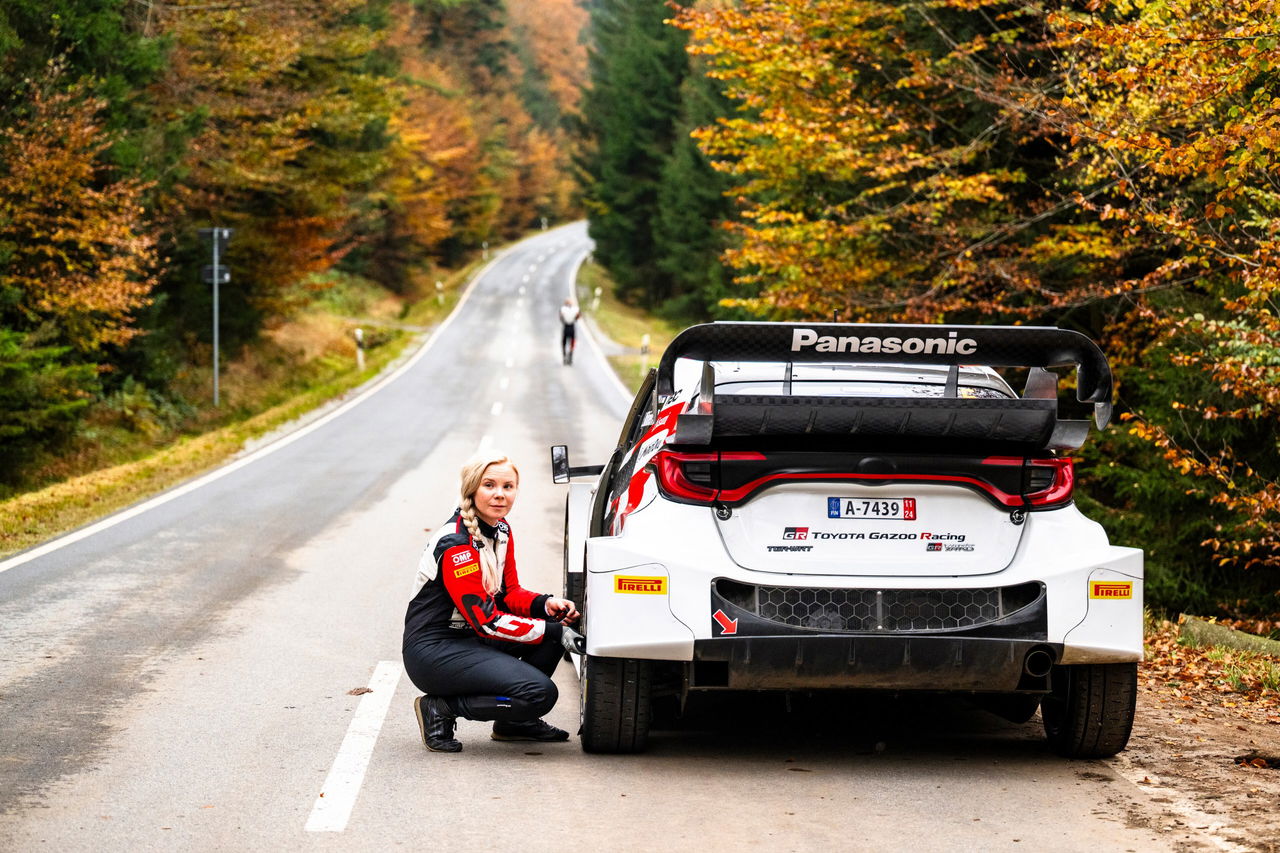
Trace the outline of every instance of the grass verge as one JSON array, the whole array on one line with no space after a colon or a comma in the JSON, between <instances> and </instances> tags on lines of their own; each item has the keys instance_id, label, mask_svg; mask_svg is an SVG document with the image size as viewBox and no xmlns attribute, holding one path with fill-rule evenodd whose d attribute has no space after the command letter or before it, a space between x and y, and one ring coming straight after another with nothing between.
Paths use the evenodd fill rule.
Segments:
<instances>
[{"instance_id":1,"label":"grass verge","mask_svg":"<svg viewBox=\"0 0 1280 853\"><path fill-rule=\"evenodd\" d=\"M591 261L586 261L580 269L577 284L578 301L584 315L590 316L600 331L624 351L608 355L609 362L625 386L635 393L649 368L655 366L669 343L684 327L651 315L642 309L627 305L616 298L612 281L601 267ZM648 353L641 352L645 335L649 336Z\"/></svg>"}]
</instances>

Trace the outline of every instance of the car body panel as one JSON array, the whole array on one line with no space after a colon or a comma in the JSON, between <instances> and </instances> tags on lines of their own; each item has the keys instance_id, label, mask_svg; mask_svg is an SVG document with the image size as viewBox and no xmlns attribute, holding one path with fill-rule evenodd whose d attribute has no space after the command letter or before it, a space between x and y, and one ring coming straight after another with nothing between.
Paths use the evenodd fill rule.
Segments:
<instances>
[{"instance_id":1,"label":"car body panel","mask_svg":"<svg viewBox=\"0 0 1280 853\"><path fill-rule=\"evenodd\" d=\"M595 492L595 486L590 483L579 482L569 484L566 500L565 572L579 574L583 572L586 557L585 546L589 532L591 513L591 505Z\"/></svg>"}]
</instances>

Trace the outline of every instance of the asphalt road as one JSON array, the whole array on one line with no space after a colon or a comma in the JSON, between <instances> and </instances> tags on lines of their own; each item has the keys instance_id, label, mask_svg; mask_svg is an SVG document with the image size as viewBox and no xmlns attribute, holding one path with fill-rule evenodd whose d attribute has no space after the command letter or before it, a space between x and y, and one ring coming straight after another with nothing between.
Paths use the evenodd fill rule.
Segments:
<instances>
[{"instance_id":1,"label":"asphalt road","mask_svg":"<svg viewBox=\"0 0 1280 853\"><path fill-rule=\"evenodd\" d=\"M525 585L559 592L564 488L550 483L547 446L566 442L574 465L602 462L615 440L628 401L588 339L571 367L559 363L557 309L589 244L581 224L540 233L497 256L424 350L370 392L203 481L77 541L0 563L0 850L380 850L403 847L557 850L1169 850L1175 843L1142 826L1143 796L1105 762L1068 763L1047 754L1036 723L1015 726L947 701L797 699L788 709L778 696L703 706L684 729L655 733L644 756L585 756L577 744L496 743L482 723L460 723L461 755L431 754L421 746L410 702L417 695L398 663L402 620L419 551L454 507L458 464L484 442L508 451L521 467L521 495L511 516ZM550 721L577 731L577 676L564 664L556 676L562 695Z\"/></svg>"}]
</instances>

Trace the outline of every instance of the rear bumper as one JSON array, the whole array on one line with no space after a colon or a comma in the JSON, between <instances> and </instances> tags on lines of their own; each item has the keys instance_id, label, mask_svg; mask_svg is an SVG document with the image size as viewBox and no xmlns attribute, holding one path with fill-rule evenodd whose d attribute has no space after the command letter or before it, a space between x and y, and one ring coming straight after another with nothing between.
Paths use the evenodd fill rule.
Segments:
<instances>
[{"instance_id":1,"label":"rear bumper","mask_svg":"<svg viewBox=\"0 0 1280 853\"><path fill-rule=\"evenodd\" d=\"M1020 691L1043 692L1049 688L1045 676L1027 672L1026 660L1033 653L1046 652L1056 663L1062 656L1061 645L1023 639L978 638L946 636L817 636L743 637L695 641L690 683L691 689L822 689L845 688L905 690L1008 692ZM1032 663L1043 665L1045 657L1036 657Z\"/></svg>"},{"instance_id":2,"label":"rear bumper","mask_svg":"<svg viewBox=\"0 0 1280 853\"><path fill-rule=\"evenodd\" d=\"M779 652L751 652L753 661L763 654L776 661L757 683L801 687L819 683L904 689L1019 690L1016 670L1030 645L1043 644L1054 650L1054 662L1067 664L1132 662L1142 660L1142 553L1135 549L1110 546L1098 527L1075 514L1045 513L1065 517L1029 519L1043 529L1026 539L1012 564L983 576L952 578L929 576L795 576L749 570L728 561L708 511L704 527L689 524L676 546L633 521L625 537L595 537L587 540L587 645L589 655L692 663L701 656L720 665L725 681L749 659L736 653L695 651L736 643ZM921 606L956 593L1018 588L1029 583L1044 588L1040 605L979 626L917 621ZM841 621L818 618L782 625L778 610L773 617L721 587L724 580L743 587L808 588L840 601ZM849 619L847 608L869 600L885 605L872 613L897 614L897 623ZM882 676L872 664L861 665L862 649L884 663ZM977 684L976 673L987 673L992 679ZM903 668L900 680L886 670ZM751 682L745 670L737 682ZM800 648L802 666L794 664Z\"/></svg>"}]
</instances>

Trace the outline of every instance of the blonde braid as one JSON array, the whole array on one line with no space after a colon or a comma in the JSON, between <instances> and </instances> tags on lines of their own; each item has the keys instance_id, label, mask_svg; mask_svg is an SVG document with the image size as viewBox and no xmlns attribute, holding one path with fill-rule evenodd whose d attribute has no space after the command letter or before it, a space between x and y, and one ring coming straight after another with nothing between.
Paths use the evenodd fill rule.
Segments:
<instances>
[{"instance_id":1,"label":"blonde braid","mask_svg":"<svg viewBox=\"0 0 1280 853\"><path fill-rule=\"evenodd\" d=\"M471 496L463 494L460 504L460 515L474 544L480 545L479 550L482 572L482 584L486 592L491 595L497 592L501 585L495 550L496 546L496 537L492 546L485 546Z\"/></svg>"}]
</instances>

